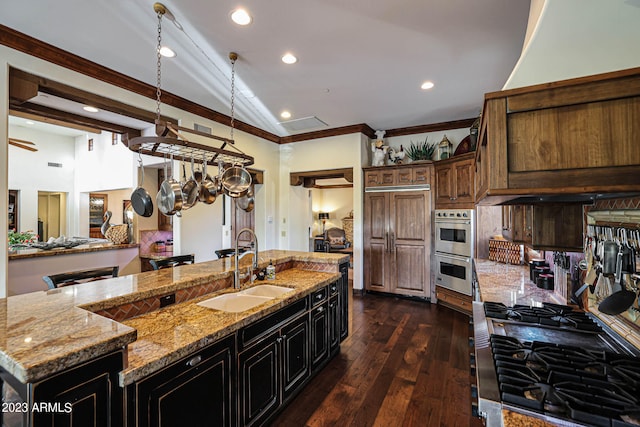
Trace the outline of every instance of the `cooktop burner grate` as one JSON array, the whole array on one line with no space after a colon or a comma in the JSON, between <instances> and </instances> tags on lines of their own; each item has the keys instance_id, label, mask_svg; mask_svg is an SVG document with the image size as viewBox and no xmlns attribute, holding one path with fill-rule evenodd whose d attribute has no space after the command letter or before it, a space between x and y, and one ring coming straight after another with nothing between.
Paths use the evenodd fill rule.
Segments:
<instances>
[{"instance_id":1,"label":"cooktop burner grate","mask_svg":"<svg viewBox=\"0 0 640 427\"><path fill-rule=\"evenodd\" d=\"M533 307L522 305L516 305L512 307L508 307L502 303L488 302L484 302L484 308L486 317L540 325L556 327L566 329L575 329L585 331L601 332L602 328L590 318L586 313L574 310L569 306L547 303L543 303L542 307Z\"/></svg>"},{"instance_id":2,"label":"cooktop burner grate","mask_svg":"<svg viewBox=\"0 0 640 427\"><path fill-rule=\"evenodd\" d=\"M598 426L625 426L640 425L640 396L640 360L634 357L604 351L586 350L582 348L553 343L533 342L522 342L515 338L492 334L490 340L501 396L503 402L519 406L551 416Z\"/></svg>"}]
</instances>

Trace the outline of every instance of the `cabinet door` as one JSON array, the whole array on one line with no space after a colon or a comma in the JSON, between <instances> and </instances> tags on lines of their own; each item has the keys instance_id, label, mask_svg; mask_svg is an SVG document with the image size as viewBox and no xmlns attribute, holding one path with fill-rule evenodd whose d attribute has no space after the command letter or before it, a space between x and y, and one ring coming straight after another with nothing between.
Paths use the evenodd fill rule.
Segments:
<instances>
[{"instance_id":1,"label":"cabinet door","mask_svg":"<svg viewBox=\"0 0 640 427\"><path fill-rule=\"evenodd\" d=\"M118 385L118 372L123 369L123 357L122 352L117 352L63 372L33 386L33 402L37 404L45 403L59 406L59 410L43 409L42 412L32 411L33 425L37 426L41 425L78 427L91 426L119 426L123 424L123 391Z\"/></svg>"},{"instance_id":2,"label":"cabinet door","mask_svg":"<svg viewBox=\"0 0 640 427\"><path fill-rule=\"evenodd\" d=\"M533 212L532 246L536 249L577 252L582 251L583 237L583 208L581 204L570 204L566 205L533 205Z\"/></svg>"},{"instance_id":3,"label":"cabinet door","mask_svg":"<svg viewBox=\"0 0 640 427\"><path fill-rule=\"evenodd\" d=\"M328 305L326 301L324 303L314 308L311 313L311 349L312 371L321 365L327 360L329 353L329 341L328 330L329 324Z\"/></svg>"},{"instance_id":4,"label":"cabinet door","mask_svg":"<svg viewBox=\"0 0 640 427\"><path fill-rule=\"evenodd\" d=\"M310 326L309 315L305 315L283 328L281 332L282 341L283 367L283 400L285 400L303 384L310 374L311 363L310 352Z\"/></svg>"},{"instance_id":5,"label":"cabinet door","mask_svg":"<svg viewBox=\"0 0 640 427\"><path fill-rule=\"evenodd\" d=\"M397 172L397 184L400 185L409 185L413 184L413 179L412 168L408 167L403 167L405 168L398 169Z\"/></svg>"},{"instance_id":6,"label":"cabinet door","mask_svg":"<svg viewBox=\"0 0 640 427\"><path fill-rule=\"evenodd\" d=\"M435 170L436 180L436 194L435 199L436 207L443 205L450 205L454 198L454 190L452 169L448 164L443 166L436 166Z\"/></svg>"},{"instance_id":7,"label":"cabinet door","mask_svg":"<svg viewBox=\"0 0 640 427\"><path fill-rule=\"evenodd\" d=\"M473 208L474 198L474 159L470 159L468 160L458 161L452 165L455 185L454 200L456 204L470 204L469 208Z\"/></svg>"},{"instance_id":8,"label":"cabinet door","mask_svg":"<svg viewBox=\"0 0 640 427\"><path fill-rule=\"evenodd\" d=\"M340 342L347 338L349 331L349 297L350 291L348 281L348 264L341 264L340 269L341 277L338 282L339 290L338 294L340 311Z\"/></svg>"},{"instance_id":9,"label":"cabinet door","mask_svg":"<svg viewBox=\"0 0 640 427\"><path fill-rule=\"evenodd\" d=\"M430 297L429 265L431 228L430 223L430 197L428 191L390 193L390 236L391 260L390 273L393 278L390 282L391 292L424 297Z\"/></svg>"},{"instance_id":10,"label":"cabinet door","mask_svg":"<svg viewBox=\"0 0 640 427\"><path fill-rule=\"evenodd\" d=\"M364 224L364 271L365 289L388 292L390 290L388 286L388 276L386 260L388 249L388 193L365 193Z\"/></svg>"},{"instance_id":11,"label":"cabinet door","mask_svg":"<svg viewBox=\"0 0 640 427\"><path fill-rule=\"evenodd\" d=\"M532 232L531 234L532 226L532 206L528 205L515 205L511 207L512 209L512 240L515 242L531 243Z\"/></svg>"},{"instance_id":12,"label":"cabinet door","mask_svg":"<svg viewBox=\"0 0 640 427\"><path fill-rule=\"evenodd\" d=\"M280 353L280 339L279 334L275 333L261 339L256 345L239 354L239 386L240 424L245 426L260 424L278 408L280 403L280 365L279 361Z\"/></svg>"},{"instance_id":13,"label":"cabinet door","mask_svg":"<svg viewBox=\"0 0 640 427\"><path fill-rule=\"evenodd\" d=\"M431 166L413 166L412 169L412 184L428 184L430 181L430 174Z\"/></svg>"},{"instance_id":14,"label":"cabinet door","mask_svg":"<svg viewBox=\"0 0 640 427\"><path fill-rule=\"evenodd\" d=\"M235 422L232 397L232 365L234 358L234 337L231 336L145 379L128 389L128 408L137 410L137 424L132 419L131 413L128 418L130 424L140 427L188 425L202 425L204 419L209 425L232 426Z\"/></svg>"},{"instance_id":15,"label":"cabinet door","mask_svg":"<svg viewBox=\"0 0 640 427\"><path fill-rule=\"evenodd\" d=\"M340 342L340 312L338 302L338 297L337 295L329 299L328 309L329 311L329 350L332 355L334 351L338 349Z\"/></svg>"}]
</instances>

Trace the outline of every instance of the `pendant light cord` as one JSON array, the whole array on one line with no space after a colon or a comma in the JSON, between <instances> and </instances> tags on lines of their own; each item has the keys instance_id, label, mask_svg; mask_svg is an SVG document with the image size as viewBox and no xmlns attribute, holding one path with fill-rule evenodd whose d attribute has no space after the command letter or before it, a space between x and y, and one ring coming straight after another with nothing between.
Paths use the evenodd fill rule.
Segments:
<instances>
[{"instance_id":1,"label":"pendant light cord","mask_svg":"<svg viewBox=\"0 0 640 427\"><path fill-rule=\"evenodd\" d=\"M157 104L156 109L157 121L160 122L161 90L161 58L162 56L160 52L161 50L161 44L162 20L163 12L159 10L157 12L158 21L158 25L157 32L158 32L157 39L157 75L156 98L156 102Z\"/></svg>"},{"instance_id":2,"label":"pendant light cord","mask_svg":"<svg viewBox=\"0 0 640 427\"><path fill-rule=\"evenodd\" d=\"M231 61L232 68L231 69L231 93L230 110L231 108L230 117L230 138L233 142L234 137L235 105L235 63L238 55L232 52L228 55Z\"/></svg>"}]
</instances>

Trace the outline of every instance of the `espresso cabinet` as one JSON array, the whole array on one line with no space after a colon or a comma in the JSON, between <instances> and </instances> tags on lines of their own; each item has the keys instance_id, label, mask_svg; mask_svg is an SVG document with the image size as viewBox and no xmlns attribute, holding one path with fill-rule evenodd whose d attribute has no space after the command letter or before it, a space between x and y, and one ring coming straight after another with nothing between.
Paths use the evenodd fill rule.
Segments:
<instances>
[{"instance_id":1,"label":"espresso cabinet","mask_svg":"<svg viewBox=\"0 0 640 427\"><path fill-rule=\"evenodd\" d=\"M202 425L203 420L207 420L207 425L226 426L230 427L235 425L234 400L232 396L234 377L235 336L232 335L174 364L128 387L127 393L128 405L128 425L143 427L157 426Z\"/></svg>"},{"instance_id":2,"label":"espresso cabinet","mask_svg":"<svg viewBox=\"0 0 640 427\"><path fill-rule=\"evenodd\" d=\"M27 425L43 426L83 427L88 425L100 427L119 426L123 425L123 393L118 384L118 372L123 369L123 351L117 351L70 369L39 382L25 386L21 395L30 408L43 403L49 405L41 411L29 411L31 419Z\"/></svg>"},{"instance_id":3,"label":"espresso cabinet","mask_svg":"<svg viewBox=\"0 0 640 427\"><path fill-rule=\"evenodd\" d=\"M436 182L435 189L435 209L441 209L455 208L462 209L474 209L474 197L475 153L468 153L463 155L440 161L434 163L435 175Z\"/></svg>"},{"instance_id":4,"label":"espresso cabinet","mask_svg":"<svg viewBox=\"0 0 640 427\"><path fill-rule=\"evenodd\" d=\"M431 207L431 196L429 191L404 191L400 192L366 192L364 202L364 278L366 290L393 293L427 298L431 297L430 286Z\"/></svg>"}]
</instances>

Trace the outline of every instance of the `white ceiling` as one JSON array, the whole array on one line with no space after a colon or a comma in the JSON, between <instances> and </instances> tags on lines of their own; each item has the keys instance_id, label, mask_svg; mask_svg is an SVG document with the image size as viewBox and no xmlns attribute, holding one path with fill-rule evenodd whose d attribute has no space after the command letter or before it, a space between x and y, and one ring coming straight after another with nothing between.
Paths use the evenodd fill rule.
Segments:
<instances>
[{"instance_id":1,"label":"white ceiling","mask_svg":"<svg viewBox=\"0 0 640 427\"><path fill-rule=\"evenodd\" d=\"M240 57L237 63L237 117L246 122L281 136L290 134L279 123L282 109L291 110L294 119L316 116L331 128L364 123L375 129L391 129L474 117L479 114L485 92L501 90L519 58L526 30L530 1L526 0L277 0L263 1L245 0L242 4L253 15L253 24L240 28L229 20L229 13L240 4L233 0L165 0L165 4L183 29L163 18L163 42L176 50L178 57L162 61L162 89L229 115L230 69L228 53L235 50ZM82 0L31 0L27 1L3 1L0 7L0 23L9 27L152 85L156 82L156 19L152 1L117 0L93 2ZM287 50L299 57L298 64L287 66L279 60ZM423 80L432 80L436 86L429 91L419 90Z\"/></svg>"}]
</instances>

